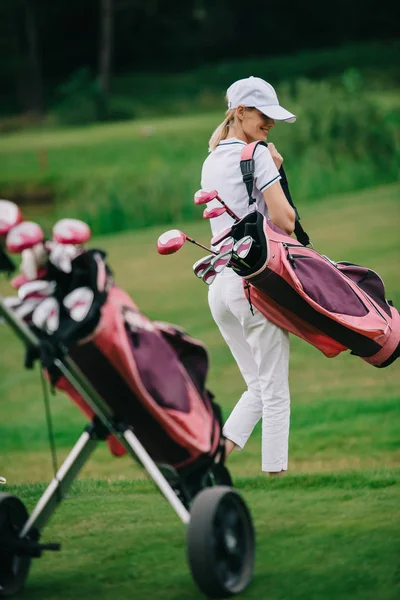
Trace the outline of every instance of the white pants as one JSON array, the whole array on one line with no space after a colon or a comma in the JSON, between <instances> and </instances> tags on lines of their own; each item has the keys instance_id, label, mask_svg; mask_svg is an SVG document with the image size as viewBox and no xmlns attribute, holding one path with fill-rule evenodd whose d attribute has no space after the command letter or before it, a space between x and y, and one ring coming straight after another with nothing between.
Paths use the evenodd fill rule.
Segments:
<instances>
[{"instance_id":1,"label":"white pants","mask_svg":"<svg viewBox=\"0 0 400 600\"><path fill-rule=\"evenodd\" d=\"M262 470L268 472L287 470L290 411L290 398L288 378L289 352L289 337L288 333L271 323L253 306L253 316L243 288L242 279L230 269L226 269L218 275L209 289L209 303L212 315L219 328L235 359L248 388L240 398L224 426L223 432L225 437L233 441L239 448L243 448L258 421L262 418Z\"/></svg>"}]
</instances>

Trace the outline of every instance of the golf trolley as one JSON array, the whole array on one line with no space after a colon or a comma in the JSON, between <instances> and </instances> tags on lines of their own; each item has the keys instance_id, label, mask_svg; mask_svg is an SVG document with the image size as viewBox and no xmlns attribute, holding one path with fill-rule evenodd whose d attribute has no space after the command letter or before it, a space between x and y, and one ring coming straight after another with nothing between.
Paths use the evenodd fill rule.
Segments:
<instances>
[{"instance_id":1,"label":"golf trolley","mask_svg":"<svg viewBox=\"0 0 400 600\"><path fill-rule=\"evenodd\" d=\"M41 556L43 550L60 550L59 544L43 544L39 542L43 528L66 494L70 486L100 441L105 440L111 433L128 453L143 466L187 528L187 555L193 578L202 592L211 597L224 598L240 593L248 584L252 574L254 558L254 536L251 518L245 503L238 493L229 485L230 477L223 464L215 463L183 475L169 465L156 464L138 439L132 426L116 420L111 410L70 357L66 355L54 359L53 364L74 387L91 408L96 416L85 429L29 516L23 503L17 497L4 493L0 494L0 597L8 597L21 590L27 578L32 558ZM40 342L27 325L18 319L0 300L0 313L29 349L40 349Z\"/></svg>"},{"instance_id":2,"label":"golf trolley","mask_svg":"<svg viewBox=\"0 0 400 600\"><path fill-rule=\"evenodd\" d=\"M104 260L104 253L96 250L80 250L63 270L57 261L47 261L41 279L24 283L17 289L21 304L9 302L0 297L0 316L25 345L27 363L39 361L45 376L54 387L66 393L91 420L29 515L21 499L6 493L0 493L0 597L8 597L22 590L27 579L32 559L40 557L44 551L60 550L60 544L40 542L44 527L99 442L106 440L113 455L128 454L144 468L187 528L186 545L187 557L192 577L202 593L210 597L227 598L242 592L250 582L253 572L255 544L252 520L245 502L233 487L230 475L224 463L225 443L222 433L220 409L204 385L208 369L208 354L203 344L174 325L152 321L142 314L129 296L116 286ZM10 266L0 245L4 264Z\"/></svg>"}]
</instances>

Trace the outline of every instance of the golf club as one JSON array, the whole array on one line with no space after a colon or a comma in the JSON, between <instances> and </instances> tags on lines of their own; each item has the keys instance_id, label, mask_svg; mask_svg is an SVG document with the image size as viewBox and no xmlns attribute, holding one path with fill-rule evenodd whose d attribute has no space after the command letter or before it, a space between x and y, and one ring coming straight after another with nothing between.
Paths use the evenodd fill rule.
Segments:
<instances>
[{"instance_id":1,"label":"golf club","mask_svg":"<svg viewBox=\"0 0 400 600\"><path fill-rule=\"evenodd\" d=\"M217 217L227 212L225 207L221 206L222 207L207 207L204 209L203 216L204 219L208 219Z\"/></svg>"},{"instance_id":2,"label":"golf club","mask_svg":"<svg viewBox=\"0 0 400 600\"><path fill-rule=\"evenodd\" d=\"M211 285L215 279L218 273L217 272L211 264L205 271L203 274L202 279L207 285Z\"/></svg>"},{"instance_id":3,"label":"golf club","mask_svg":"<svg viewBox=\"0 0 400 600\"><path fill-rule=\"evenodd\" d=\"M226 212L234 219L239 222L240 218L233 212L219 196L217 191L215 190L210 191L201 189L195 193L194 199L194 203L197 205L205 204L209 202L214 199L217 199L222 205L222 206L226 208Z\"/></svg>"},{"instance_id":4,"label":"golf club","mask_svg":"<svg viewBox=\"0 0 400 600\"><path fill-rule=\"evenodd\" d=\"M239 240L234 244L233 250L237 255L239 258L244 259L249 253L254 241L252 237L250 235L246 235L248 236L245 236Z\"/></svg>"},{"instance_id":5,"label":"golf club","mask_svg":"<svg viewBox=\"0 0 400 600\"><path fill-rule=\"evenodd\" d=\"M170 230L159 236L157 243L157 250L159 254L164 255L172 254L180 250L187 240L188 241L200 247L215 256L217 256L221 253L212 250L203 245L179 230ZM231 265L233 268L248 267L247 263L246 263L239 258L231 256ZM199 276L204 277L204 268L198 267L196 262L192 267L196 275L196 269L200 269L203 274ZM231 241L227 245L223 247L225 252L230 249ZM211 274L208 274L207 279L211 278Z\"/></svg>"},{"instance_id":6,"label":"golf club","mask_svg":"<svg viewBox=\"0 0 400 600\"><path fill-rule=\"evenodd\" d=\"M235 239L231 236L227 238L223 241L223 242L219 248L219 252L220 254L225 252L232 251L233 251L235 243Z\"/></svg>"},{"instance_id":7,"label":"golf club","mask_svg":"<svg viewBox=\"0 0 400 600\"><path fill-rule=\"evenodd\" d=\"M217 273L218 273L222 272L225 267L231 262L232 256L232 251L228 251L228 252L221 253L214 257L211 261L211 265Z\"/></svg>"},{"instance_id":8,"label":"golf club","mask_svg":"<svg viewBox=\"0 0 400 600\"><path fill-rule=\"evenodd\" d=\"M166 255L174 253L180 250L187 240L188 241L215 255L218 253L208 248L185 234L181 230L174 229L166 232L159 236L157 243L157 249L158 253L162 255Z\"/></svg>"},{"instance_id":9,"label":"golf club","mask_svg":"<svg viewBox=\"0 0 400 600\"><path fill-rule=\"evenodd\" d=\"M216 257L214 256L216 255L210 254L200 259L194 263L192 268L194 273L198 278L202 278L203 275L206 269L211 265L211 260Z\"/></svg>"},{"instance_id":10,"label":"golf club","mask_svg":"<svg viewBox=\"0 0 400 600\"><path fill-rule=\"evenodd\" d=\"M211 245L214 246L218 245L219 243L230 235L232 231L232 227L228 227L217 234L211 239Z\"/></svg>"}]
</instances>

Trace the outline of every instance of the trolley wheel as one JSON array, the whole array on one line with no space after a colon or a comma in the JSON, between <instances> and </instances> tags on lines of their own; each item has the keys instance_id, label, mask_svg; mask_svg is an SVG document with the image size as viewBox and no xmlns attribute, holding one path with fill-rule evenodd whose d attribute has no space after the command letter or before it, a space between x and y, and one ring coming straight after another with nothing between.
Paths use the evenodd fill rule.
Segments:
<instances>
[{"instance_id":1,"label":"trolley wheel","mask_svg":"<svg viewBox=\"0 0 400 600\"><path fill-rule=\"evenodd\" d=\"M224 486L216 486L202 490L195 499L191 509L191 516L187 531L187 552L189 564L193 578L200 590L209 597L216 598L227 598L240 593L246 588L251 579L254 565L255 543L254 531L251 516L245 502L237 492L231 488Z\"/></svg>"},{"instance_id":2,"label":"trolley wheel","mask_svg":"<svg viewBox=\"0 0 400 600\"><path fill-rule=\"evenodd\" d=\"M16 497L6 493L0 493L0 597L9 597L23 589L30 568L31 558L27 556L18 556L12 551L8 545L7 540L18 538L20 532L28 517L28 513L23 503Z\"/></svg>"}]
</instances>

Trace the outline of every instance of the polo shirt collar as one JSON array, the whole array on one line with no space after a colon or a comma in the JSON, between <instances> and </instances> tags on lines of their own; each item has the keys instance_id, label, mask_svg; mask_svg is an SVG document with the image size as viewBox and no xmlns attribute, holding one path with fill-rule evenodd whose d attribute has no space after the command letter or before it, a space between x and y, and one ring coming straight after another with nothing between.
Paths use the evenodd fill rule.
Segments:
<instances>
[{"instance_id":1,"label":"polo shirt collar","mask_svg":"<svg viewBox=\"0 0 400 600\"><path fill-rule=\"evenodd\" d=\"M234 144L240 144L245 146L248 145L244 141L237 138L229 138L227 139L219 141L221 142L217 145L220 146L222 146Z\"/></svg>"}]
</instances>

